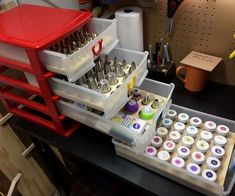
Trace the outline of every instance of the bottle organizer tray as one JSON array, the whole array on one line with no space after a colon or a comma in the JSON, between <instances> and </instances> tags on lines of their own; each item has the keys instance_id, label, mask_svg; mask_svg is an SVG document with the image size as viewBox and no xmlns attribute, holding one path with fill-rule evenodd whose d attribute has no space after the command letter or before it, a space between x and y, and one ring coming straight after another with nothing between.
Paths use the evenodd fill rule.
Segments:
<instances>
[{"instance_id":1,"label":"bottle organizer tray","mask_svg":"<svg viewBox=\"0 0 235 196\"><path fill-rule=\"evenodd\" d=\"M147 75L147 58L148 52L138 52L125 49L114 48L108 55L110 59L114 59L116 56L118 61L126 60L127 64L131 64L134 61L136 65L136 69L131 73L117 90L113 91L113 93L108 96L102 93L84 87L73 83L67 82L63 80L57 78L53 78L50 80L51 86L55 93L56 94L62 97L85 105L89 107L103 112L106 117L110 117L120 110L120 109L128 100L128 89L135 84L139 84L142 79Z\"/></svg>"},{"instance_id":2,"label":"bottle organizer tray","mask_svg":"<svg viewBox=\"0 0 235 196\"><path fill-rule=\"evenodd\" d=\"M93 60L100 54L104 53L109 53L115 46L118 43L116 25L116 20L101 19L97 18L93 18L87 24L80 28L75 30L80 31L83 29L91 34L96 34L96 36L86 44L74 52L70 54L63 54L62 52L58 52L49 50L43 50L40 54L40 58L41 60L48 70L57 73L67 76L69 81L74 81L94 66ZM1 56L17 61L29 64L27 56L24 50L18 47L0 43L0 50ZM67 45L67 43L64 44Z\"/></svg>"},{"instance_id":3,"label":"bottle organizer tray","mask_svg":"<svg viewBox=\"0 0 235 196\"><path fill-rule=\"evenodd\" d=\"M59 111L66 116L71 118L75 120L100 131L111 136L119 139L127 143L132 146L137 151L142 152L149 143L155 132L156 122L158 118L163 111L163 110L170 101L171 96L174 88L174 84L167 84L155 81L149 79L145 79L140 88L141 89L148 92L151 87L151 93L158 93L156 94L165 98L165 100L161 107L158 110L154 117L154 122L147 127L143 133L134 132L128 128L114 122L112 122L111 118L106 118L90 111L85 108L78 107L76 103L72 103L61 100L58 101L57 104ZM116 112L115 114L122 108L123 104Z\"/></svg>"},{"instance_id":4,"label":"bottle organizer tray","mask_svg":"<svg viewBox=\"0 0 235 196\"><path fill-rule=\"evenodd\" d=\"M191 160L192 153L196 150L194 145L192 146L191 151L189 157L185 159L185 165L181 168L177 167L172 164L172 159L177 156L179 156L176 151L170 152L170 160L166 161L160 160L155 151L154 156L151 156L146 153L136 153L135 149L113 138L113 143L114 143L116 152L118 155L134 162L155 172L170 178L184 185L194 189L202 193L210 195L228 195L233 187L235 181L234 170L231 169L232 161L234 157L233 152L235 140L235 133L233 132L235 129L235 122L233 121L203 113L176 105L172 105L171 108L179 113L183 112L188 114L191 118L195 116L201 118L203 123L208 120L213 121L218 125L222 124L227 126L230 128L230 132L228 136L226 136L227 140L227 143L224 148L225 154L221 160L220 158L221 164L217 172L216 170L217 179L213 182L203 178L201 173L207 166L206 161L209 156L215 156L211 154L211 148L214 144L213 138L214 140L215 132L211 142L209 150L205 154L205 160L200 167L201 171L199 175L193 174L186 170L187 165ZM195 143L199 140L201 131L203 130L203 124L199 129L199 131L195 139ZM177 144L175 149L182 145L181 139ZM159 152L163 150L162 146L155 149ZM169 140L169 135L162 141ZM149 154L156 150L153 150Z\"/></svg>"}]
</instances>

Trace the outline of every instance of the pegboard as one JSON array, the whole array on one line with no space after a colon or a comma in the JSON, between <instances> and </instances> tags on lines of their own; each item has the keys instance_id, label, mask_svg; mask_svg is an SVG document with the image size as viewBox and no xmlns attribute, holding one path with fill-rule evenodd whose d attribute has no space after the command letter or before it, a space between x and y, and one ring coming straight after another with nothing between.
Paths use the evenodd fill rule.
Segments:
<instances>
[{"instance_id":1,"label":"pegboard","mask_svg":"<svg viewBox=\"0 0 235 196\"><path fill-rule=\"evenodd\" d=\"M149 43L150 44L154 45L157 40L158 42L162 36L165 42L169 42L171 57L177 64L189 53L193 50L204 53L217 56L223 58L223 62L217 66L210 75L209 79L217 82L235 85L235 60L231 60L227 57L235 48L235 39L232 37L235 32L235 0L184 0L174 16L173 29L172 34L170 38L166 36L166 24L167 20L166 16L167 8L167 0L158 0L151 8L143 8L144 18L144 38L145 48L147 51ZM137 0L136 2L125 0L125 2L121 0L117 7L132 5L138 5Z\"/></svg>"}]
</instances>

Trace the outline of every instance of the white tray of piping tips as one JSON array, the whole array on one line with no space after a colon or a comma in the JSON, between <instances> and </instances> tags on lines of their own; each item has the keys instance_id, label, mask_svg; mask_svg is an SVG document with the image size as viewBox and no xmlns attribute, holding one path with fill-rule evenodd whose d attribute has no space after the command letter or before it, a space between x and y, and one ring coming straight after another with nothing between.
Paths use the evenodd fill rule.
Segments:
<instances>
[{"instance_id":1,"label":"white tray of piping tips","mask_svg":"<svg viewBox=\"0 0 235 196\"><path fill-rule=\"evenodd\" d=\"M227 195L230 193L235 181L234 168L235 161L234 163L235 121L226 119L200 112L172 104L170 109L162 119L156 129L155 133L144 152L137 154L135 149L117 139L113 139L113 141L117 155L125 158L155 172L167 177L204 194L211 195Z\"/></svg>"},{"instance_id":2,"label":"white tray of piping tips","mask_svg":"<svg viewBox=\"0 0 235 196\"><path fill-rule=\"evenodd\" d=\"M128 101L128 92L134 85L139 84L143 81L147 74L147 52L140 52L124 49L118 48L114 48L109 54L104 56L100 56L95 62L96 66L81 77L76 81L72 83L68 81L63 77L57 76L51 79L50 82L52 88L55 93L56 94L71 101L85 105L93 109L103 112L106 117L109 117L118 112L123 105Z\"/></svg>"}]
</instances>

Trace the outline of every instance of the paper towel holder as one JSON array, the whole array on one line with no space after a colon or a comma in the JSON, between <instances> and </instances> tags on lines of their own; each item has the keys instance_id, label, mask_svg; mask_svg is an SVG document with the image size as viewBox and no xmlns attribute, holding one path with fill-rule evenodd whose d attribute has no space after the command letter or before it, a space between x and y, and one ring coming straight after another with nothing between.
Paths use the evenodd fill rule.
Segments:
<instances>
[{"instance_id":1,"label":"paper towel holder","mask_svg":"<svg viewBox=\"0 0 235 196\"><path fill-rule=\"evenodd\" d=\"M133 10L129 8L128 8L124 10L125 13L129 13L133 12Z\"/></svg>"}]
</instances>

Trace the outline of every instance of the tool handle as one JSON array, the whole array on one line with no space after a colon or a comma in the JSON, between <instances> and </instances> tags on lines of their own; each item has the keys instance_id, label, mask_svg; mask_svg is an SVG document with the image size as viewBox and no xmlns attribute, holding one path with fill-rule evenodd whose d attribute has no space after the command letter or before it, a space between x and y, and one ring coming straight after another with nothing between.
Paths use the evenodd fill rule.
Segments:
<instances>
[{"instance_id":1,"label":"tool handle","mask_svg":"<svg viewBox=\"0 0 235 196\"><path fill-rule=\"evenodd\" d=\"M176 69L176 75L179 79L185 83L186 81L186 79L181 77L180 74L181 71L184 70L187 72L187 67L183 66L178 66Z\"/></svg>"},{"instance_id":2,"label":"tool handle","mask_svg":"<svg viewBox=\"0 0 235 196\"><path fill-rule=\"evenodd\" d=\"M97 42L98 44L98 48L96 51L96 45L93 45L92 47L92 51L95 56L101 55L99 54L101 53L103 46L103 39L101 39Z\"/></svg>"},{"instance_id":3,"label":"tool handle","mask_svg":"<svg viewBox=\"0 0 235 196\"><path fill-rule=\"evenodd\" d=\"M235 56L235 49L229 56L230 59L233 59Z\"/></svg>"},{"instance_id":4,"label":"tool handle","mask_svg":"<svg viewBox=\"0 0 235 196\"><path fill-rule=\"evenodd\" d=\"M173 18L174 15L176 11L180 5L183 1L184 0L168 0L167 5L167 9L168 7L167 12L167 17L169 18Z\"/></svg>"}]
</instances>

